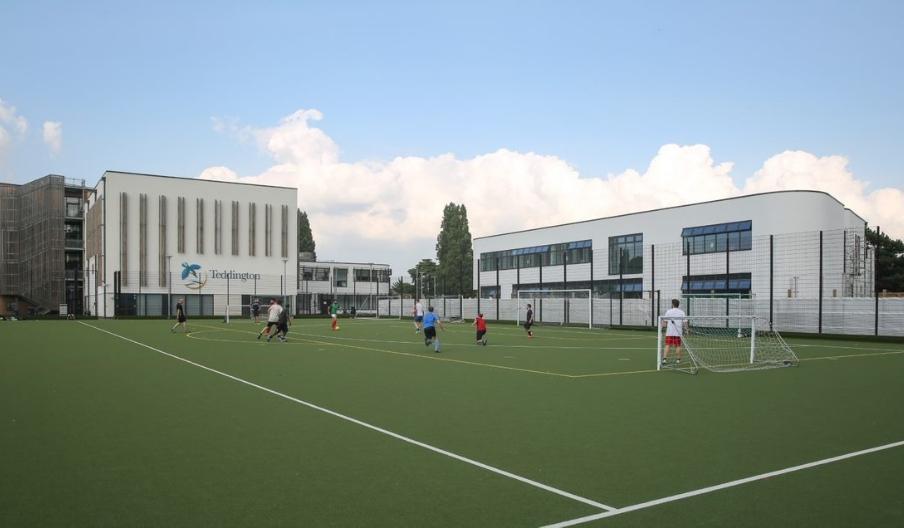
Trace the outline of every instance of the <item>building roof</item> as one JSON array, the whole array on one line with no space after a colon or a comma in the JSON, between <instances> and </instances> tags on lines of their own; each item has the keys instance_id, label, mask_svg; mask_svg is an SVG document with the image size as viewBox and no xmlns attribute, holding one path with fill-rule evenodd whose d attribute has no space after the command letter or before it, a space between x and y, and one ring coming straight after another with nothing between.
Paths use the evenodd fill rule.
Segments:
<instances>
[{"instance_id":1,"label":"building roof","mask_svg":"<svg viewBox=\"0 0 904 528\"><path fill-rule=\"evenodd\" d=\"M540 227L482 236L478 237L474 237L474 240L484 239L552 228L594 222L611 219L654 212L687 207L726 201L743 199L757 196L786 193L816 193L825 195L834 200L840 205L865 222L867 221L855 212L848 208L839 200L827 192L815 190L784 190L763 192L706 201L665 207L610 216L564 223Z\"/></svg>"},{"instance_id":2,"label":"building roof","mask_svg":"<svg viewBox=\"0 0 904 528\"><path fill-rule=\"evenodd\" d=\"M299 260L298 263L301 264L314 264L345 265L375 266L391 267L389 264L384 264L372 262L348 262L344 261L322 260L313 261L303 260Z\"/></svg>"},{"instance_id":3,"label":"building roof","mask_svg":"<svg viewBox=\"0 0 904 528\"><path fill-rule=\"evenodd\" d=\"M161 175L144 173L113 170L106 170L103 177L105 178L107 174L121 174L151 177L177 179L186 181L211 182L234 185L248 185L252 186L293 190L297 191L297 187L290 187L260 184L244 182L230 182L219 180L203 180L199 178L195 178L174 176Z\"/></svg>"}]
</instances>

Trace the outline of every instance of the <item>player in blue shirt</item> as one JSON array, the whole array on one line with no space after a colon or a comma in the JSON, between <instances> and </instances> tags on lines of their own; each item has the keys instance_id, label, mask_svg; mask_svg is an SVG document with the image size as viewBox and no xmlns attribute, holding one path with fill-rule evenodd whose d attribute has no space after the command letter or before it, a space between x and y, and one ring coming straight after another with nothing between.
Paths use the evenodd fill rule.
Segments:
<instances>
[{"instance_id":1,"label":"player in blue shirt","mask_svg":"<svg viewBox=\"0 0 904 528\"><path fill-rule=\"evenodd\" d=\"M428 312L424 315L423 324L425 340L425 346L429 346L432 342L434 346L434 353L440 353L440 342L437 336L436 329L436 324L444 331L444 326L438 317L434 312L434 307L428 306Z\"/></svg>"}]
</instances>

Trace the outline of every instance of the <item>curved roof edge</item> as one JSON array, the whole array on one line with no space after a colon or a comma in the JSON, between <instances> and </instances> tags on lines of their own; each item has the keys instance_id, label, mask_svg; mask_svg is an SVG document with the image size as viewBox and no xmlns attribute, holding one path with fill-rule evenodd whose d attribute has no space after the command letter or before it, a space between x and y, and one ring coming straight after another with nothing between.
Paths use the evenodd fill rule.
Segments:
<instances>
[{"instance_id":1,"label":"curved roof edge","mask_svg":"<svg viewBox=\"0 0 904 528\"><path fill-rule=\"evenodd\" d=\"M249 185L251 186L284 189L299 190L295 187L290 187L241 182L233 182L218 180L204 180L194 177L189 177L173 176L134 172L114 170L105 170L102 180L107 174L121 174L162 178L175 179L187 181L210 182L230 184L241 185Z\"/></svg>"},{"instance_id":2,"label":"curved roof edge","mask_svg":"<svg viewBox=\"0 0 904 528\"><path fill-rule=\"evenodd\" d=\"M486 239L495 237L527 232L599 221L666 210L740 199L764 195L788 193L811 193L822 194L834 200L846 210L850 212L865 222L865 219L849 208L845 207L843 203L832 195L824 191L808 189L796 189L792 190L785 190L769 191L730 197L712 200L672 206L658 208L584 220L533 228L477 237L472 240Z\"/></svg>"}]
</instances>

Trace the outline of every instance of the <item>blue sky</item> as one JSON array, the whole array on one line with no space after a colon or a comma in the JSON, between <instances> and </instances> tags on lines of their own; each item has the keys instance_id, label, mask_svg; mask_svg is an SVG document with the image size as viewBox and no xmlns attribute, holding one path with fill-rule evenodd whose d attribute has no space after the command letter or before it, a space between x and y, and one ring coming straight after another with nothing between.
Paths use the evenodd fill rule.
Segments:
<instances>
[{"instance_id":1,"label":"blue sky","mask_svg":"<svg viewBox=\"0 0 904 528\"><path fill-rule=\"evenodd\" d=\"M849 170L872 187L901 187L904 144L904 39L901 35L904 1L700 2L364 2L154 3L6 1L0 5L0 99L29 121L28 133L12 139L0 163L0 180L22 182L52 172L95 182L105 168L195 177L210 166L226 166L241 176L259 175L274 164L273 155L255 144L213 130L212 117L235 119L244 126L266 128L299 109L318 109L324 116L316 125L337 144L342 162L389 161L398 156L432 157L448 152L463 160L502 149L556 156L575 168L582 178L603 177L633 168L643 173L663 144L708 145L716 162L734 162L731 178L740 186L772 156L787 150L846 157ZM62 149L54 156L40 139L42 121L62 122Z\"/></svg>"}]
</instances>

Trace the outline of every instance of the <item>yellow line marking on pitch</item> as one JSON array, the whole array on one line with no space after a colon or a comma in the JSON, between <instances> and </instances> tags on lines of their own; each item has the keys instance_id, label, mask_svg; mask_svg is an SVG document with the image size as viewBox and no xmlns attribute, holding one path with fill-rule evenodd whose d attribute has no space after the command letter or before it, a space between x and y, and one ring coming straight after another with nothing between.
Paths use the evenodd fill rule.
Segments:
<instances>
[{"instance_id":1,"label":"yellow line marking on pitch","mask_svg":"<svg viewBox=\"0 0 904 528\"><path fill-rule=\"evenodd\" d=\"M368 347L353 345L342 343L332 343L315 339L307 338L306 342L330 346L334 346L373 351L390 354L415 358L479 366L483 367L524 372L559 377L574 378L578 376L549 371L544 371L528 369L491 364L441 357L402 352L372 347ZM199 325L205 328L209 328L213 330L224 330L248 334L249 333L254 334L257 332L210 327Z\"/></svg>"}]
</instances>

